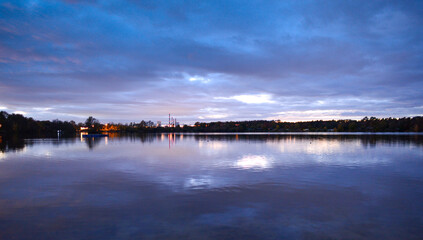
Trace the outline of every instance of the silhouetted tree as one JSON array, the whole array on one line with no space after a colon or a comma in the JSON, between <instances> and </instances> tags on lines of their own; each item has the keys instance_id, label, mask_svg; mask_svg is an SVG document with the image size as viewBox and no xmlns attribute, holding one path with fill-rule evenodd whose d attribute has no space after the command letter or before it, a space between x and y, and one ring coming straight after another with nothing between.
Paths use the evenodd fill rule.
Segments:
<instances>
[{"instance_id":1,"label":"silhouetted tree","mask_svg":"<svg viewBox=\"0 0 423 240\"><path fill-rule=\"evenodd\" d=\"M85 124L85 126L89 128L92 131L99 131L101 129L101 125L99 121L95 118L91 116L90 116L86 119Z\"/></svg>"}]
</instances>

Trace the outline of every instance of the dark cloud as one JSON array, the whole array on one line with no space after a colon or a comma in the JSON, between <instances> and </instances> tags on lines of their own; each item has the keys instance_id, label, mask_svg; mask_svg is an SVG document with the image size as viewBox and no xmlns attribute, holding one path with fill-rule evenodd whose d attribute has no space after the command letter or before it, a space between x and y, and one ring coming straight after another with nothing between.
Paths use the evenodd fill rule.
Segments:
<instances>
[{"instance_id":1,"label":"dark cloud","mask_svg":"<svg viewBox=\"0 0 423 240\"><path fill-rule=\"evenodd\" d=\"M110 1L106 3L94 1L4 1L0 5L0 108L10 111L23 111L34 117L53 119L59 114L66 119L82 119L89 115L102 116L104 120L137 121L142 119L163 120L170 111L184 121L241 119L278 118L281 112L290 112L290 120L307 117L307 112L319 113L330 110L335 118L359 118L363 115L390 116L403 116L423 114L421 89L423 85L422 37L423 7L421 2L332 1L323 3L311 1L296 2L258 1ZM43 113L33 109L40 107L52 109ZM249 97L257 100L256 104L242 100ZM323 118L315 114L308 117Z\"/></svg>"}]
</instances>

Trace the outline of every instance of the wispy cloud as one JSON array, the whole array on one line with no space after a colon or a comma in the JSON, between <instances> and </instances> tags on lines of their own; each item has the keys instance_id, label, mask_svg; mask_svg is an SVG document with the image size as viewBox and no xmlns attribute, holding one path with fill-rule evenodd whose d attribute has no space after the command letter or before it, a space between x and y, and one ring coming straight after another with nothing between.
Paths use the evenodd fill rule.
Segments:
<instances>
[{"instance_id":1,"label":"wispy cloud","mask_svg":"<svg viewBox=\"0 0 423 240\"><path fill-rule=\"evenodd\" d=\"M194 82L198 81L196 82L206 83L210 82L210 79L202 77L196 76L192 77L190 77L189 80L190 82Z\"/></svg>"},{"instance_id":2,"label":"wispy cloud","mask_svg":"<svg viewBox=\"0 0 423 240\"><path fill-rule=\"evenodd\" d=\"M213 99L222 100L235 100L243 103L250 104L268 104L275 103L274 99L273 101L272 99L272 95L268 94L247 94L243 95L237 95L229 97L216 97Z\"/></svg>"}]
</instances>

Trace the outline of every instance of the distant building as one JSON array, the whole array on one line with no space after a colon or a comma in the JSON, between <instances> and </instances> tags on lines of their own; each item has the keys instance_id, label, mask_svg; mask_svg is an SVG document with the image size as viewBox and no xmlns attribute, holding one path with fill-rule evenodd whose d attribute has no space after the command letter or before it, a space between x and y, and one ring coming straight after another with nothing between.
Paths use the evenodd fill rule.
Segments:
<instances>
[{"instance_id":1,"label":"distant building","mask_svg":"<svg viewBox=\"0 0 423 240\"><path fill-rule=\"evenodd\" d=\"M180 126L180 124L177 120L176 118L172 117L171 116L169 113L169 121L167 125L164 126L169 127L175 127Z\"/></svg>"},{"instance_id":2,"label":"distant building","mask_svg":"<svg viewBox=\"0 0 423 240\"><path fill-rule=\"evenodd\" d=\"M161 127L161 121L157 121L156 127L157 125L157 127Z\"/></svg>"}]
</instances>

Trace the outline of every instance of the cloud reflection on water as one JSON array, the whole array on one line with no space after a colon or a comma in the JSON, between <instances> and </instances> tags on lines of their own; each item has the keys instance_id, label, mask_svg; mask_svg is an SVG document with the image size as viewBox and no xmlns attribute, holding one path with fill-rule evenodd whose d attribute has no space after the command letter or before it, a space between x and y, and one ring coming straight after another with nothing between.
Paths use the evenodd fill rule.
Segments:
<instances>
[{"instance_id":1,"label":"cloud reflection on water","mask_svg":"<svg viewBox=\"0 0 423 240\"><path fill-rule=\"evenodd\" d=\"M422 187L423 149L420 141L381 139L369 148L362 138L327 138L250 136L183 136L169 149L167 140L163 141L161 135L108 138L108 144L103 140L90 149L86 142L67 140L28 141L26 151L2 153L6 156L0 164L0 239L25 238L50 239L49 232L59 239L146 239L224 239L230 237L241 239L305 239L338 239L348 235L355 239L361 238L384 239L391 237L401 239L423 236L419 221L423 207L419 200L423 197ZM51 153L48 159L41 153ZM386 160L382 165L378 159Z\"/></svg>"},{"instance_id":2,"label":"cloud reflection on water","mask_svg":"<svg viewBox=\"0 0 423 240\"><path fill-rule=\"evenodd\" d=\"M234 167L241 169L255 169L255 170L271 168L272 166L272 162L269 157L268 157L264 155L246 155L241 158L235 162Z\"/></svg>"}]
</instances>

